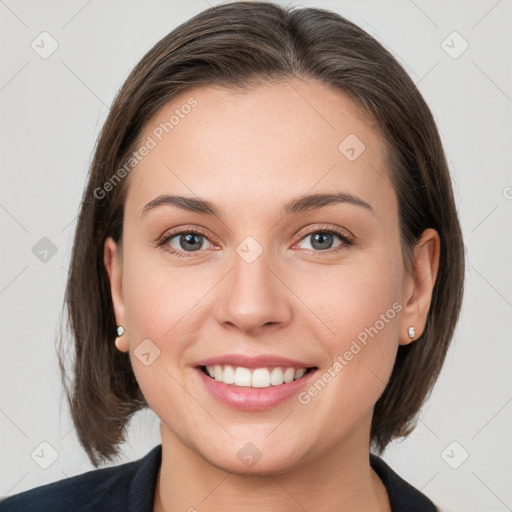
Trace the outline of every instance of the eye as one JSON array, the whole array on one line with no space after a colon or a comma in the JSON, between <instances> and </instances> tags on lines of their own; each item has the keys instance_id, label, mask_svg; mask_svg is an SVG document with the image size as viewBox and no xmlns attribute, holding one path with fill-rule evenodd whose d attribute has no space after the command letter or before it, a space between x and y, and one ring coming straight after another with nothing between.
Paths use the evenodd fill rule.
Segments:
<instances>
[{"instance_id":1,"label":"eye","mask_svg":"<svg viewBox=\"0 0 512 512\"><path fill-rule=\"evenodd\" d=\"M199 252L206 247L208 243L212 244L206 235L201 229L196 227L188 229L181 228L177 231L166 232L158 243L164 250L178 257L192 257L194 252ZM339 250L350 247L354 242L353 238L345 232L339 229L330 226L328 227L317 227L315 230L304 233L298 233L301 238L299 243L306 241L311 246L304 249L317 253L326 253L331 254ZM337 237L339 243L333 247Z\"/></svg>"},{"instance_id":2,"label":"eye","mask_svg":"<svg viewBox=\"0 0 512 512\"><path fill-rule=\"evenodd\" d=\"M190 255L186 253L201 252L202 248L206 245L205 241L211 243L206 236L201 230L195 228L193 229L182 229L176 232L166 233L158 244L158 245L163 247L166 251L179 257L186 257Z\"/></svg>"},{"instance_id":3,"label":"eye","mask_svg":"<svg viewBox=\"0 0 512 512\"><path fill-rule=\"evenodd\" d=\"M322 252L327 252L330 254L337 251L351 246L354 241L347 233L332 227L328 227L324 228L318 228L314 231L310 231L302 236L301 242L309 242L309 247L304 248L317 253ZM337 246L333 246L337 237L340 241Z\"/></svg>"}]
</instances>

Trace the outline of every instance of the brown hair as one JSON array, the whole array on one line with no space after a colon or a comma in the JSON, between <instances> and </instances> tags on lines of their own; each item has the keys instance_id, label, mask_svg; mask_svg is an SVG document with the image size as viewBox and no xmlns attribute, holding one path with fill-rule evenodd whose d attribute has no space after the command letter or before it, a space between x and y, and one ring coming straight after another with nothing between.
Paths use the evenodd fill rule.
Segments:
<instances>
[{"instance_id":1,"label":"brown hair","mask_svg":"<svg viewBox=\"0 0 512 512\"><path fill-rule=\"evenodd\" d=\"M212 84L243 89L259 83L283 80L292 76L320 81L348 94L375 122L387 145L389 174L397 195L402 249L405 264L410 267L413 246L426 228L435 228L441 237L440 264L425 329L420 338L408 345L400 346L390 381L375 406L371 429L371 443L379 454L393 438L408 435L415 427L414 420L422 404L430 393L442 366L458 318L463 294L464 266L463 240L443 147L431 112L411 79L391 54L364 30L335 13L323 9L286 7L266 2L235 2L209 8L178 27L157 43L135 67L116 96L97 143L77 223L64 304L68 309L67 321L74 338L73 380L71 391L66 384L62 338L59 349L59 361L74 423L81 443L95 467L103 460L112 460L119 452L118 445L125 440L123 433L132 414L147 405L133 373L128 355L117 350L114 344L116 324L103 256L104 242L109 235L117 242L121 241L126 178L98 199L98 191L119 170L136 146L142 130L150 117L176 95L188 88Z\"/></svg>"}]
</instances>

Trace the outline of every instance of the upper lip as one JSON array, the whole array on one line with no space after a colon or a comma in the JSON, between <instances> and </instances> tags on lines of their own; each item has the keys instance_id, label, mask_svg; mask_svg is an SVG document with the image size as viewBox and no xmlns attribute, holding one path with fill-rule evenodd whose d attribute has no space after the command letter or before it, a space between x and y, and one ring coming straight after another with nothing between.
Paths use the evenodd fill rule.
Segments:
<instances>
[{"instance_id":1,"label":"upper lip","mask_svg":"<svg viewBox=\"0 0 512 512\"><path fill-rule=\"evenodd\" d=\"M296 369L313 367L307 363L306 363L275 355L265 354L254 356L250 356L242 354L226 354L205 359L197 362L196 366L230 365L237 367L253 368L274 367L291 367Z\"/></svg>"}]
</instances>

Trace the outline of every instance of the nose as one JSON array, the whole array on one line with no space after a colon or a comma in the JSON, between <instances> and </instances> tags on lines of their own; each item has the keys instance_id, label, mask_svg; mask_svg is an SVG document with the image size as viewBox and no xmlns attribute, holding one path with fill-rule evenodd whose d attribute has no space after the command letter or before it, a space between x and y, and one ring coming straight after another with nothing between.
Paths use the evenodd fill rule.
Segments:
<instances>
[{"instance_id":1,"label":"nose","mask_svg":"<svg viewBox=\"0 0 512 512\"><path fill-rule=\"evenodd\" d=\"M223 280L223 284L219 291L215 312L216 320L226 328L237 329L245 333L255 336L261 333L280 328L289 323L292 317L291 299L293 295L282 277L264 252L250 263L238 254L234 255L232 268Z\"/></svg>"}]
</instances>

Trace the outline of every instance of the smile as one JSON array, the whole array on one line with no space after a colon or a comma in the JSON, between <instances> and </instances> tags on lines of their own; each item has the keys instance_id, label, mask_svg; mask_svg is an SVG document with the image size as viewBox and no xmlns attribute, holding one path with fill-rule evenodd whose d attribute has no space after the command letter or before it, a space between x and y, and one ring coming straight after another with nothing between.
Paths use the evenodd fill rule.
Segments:
<instances>
[{"instance_id":1,"label":"smile","mask_svg":"<svg viewBox=\"0 0 512 512\"><path fill-rule=\"evenodd\" d=\"M268 388L272 386L277 386L300 379L309 371L314 368L302 368L296 369L292 367L279 367L269 368L265 367L257 368L248 368L240 366L236 367L231 365L209 365L200 367L205 374L219 382L240 387L264 388Z\"/></svg>"},{"instance_id":2,"label":"smile","mask_svg":"<svg viewBox=\"0 0 512 512\"><path fill-rule=\"evenodd\" d=\"M195 374L198 378L199 389L203 389L213 399L230 408L245 411L262 411L271 409L293 398L310 385L318 371L318 367L307 367L295 368L287 366L274 367L264 366L249 368L242 366L219 364L212 365L201 365L195 367Z\"/></svg>"}]
</instances>

